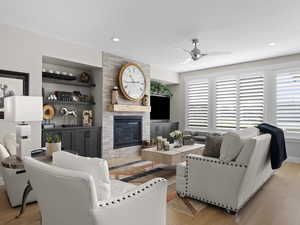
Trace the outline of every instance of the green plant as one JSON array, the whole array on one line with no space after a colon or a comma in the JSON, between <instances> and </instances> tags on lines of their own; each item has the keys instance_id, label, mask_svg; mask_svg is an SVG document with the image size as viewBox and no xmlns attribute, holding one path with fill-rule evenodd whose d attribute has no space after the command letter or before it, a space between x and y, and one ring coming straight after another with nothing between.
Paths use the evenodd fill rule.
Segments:
<instances>
[{"instance_id":1,"label":"green plant","mask_svg":"<svg viewBox=\"0 0 300 225\"><path fill-rule=\"evenodd\" d=\"M47 136L46 139L47 143L60 143L61 141L61 137L57 135L52 135L54 136Z\"/></svg>"},{"instance_id":2,"label":"green plant","mask_svg":"<svg viewBox=\"0 0 300 225\"><path fill-rule=\"evenodd\" d=\"M173 95L170 90L168 86L156 81L151 81L151 94L158 94L162 95L171 96L169 97L173 96Z\"/></svg>"}]
</instances>

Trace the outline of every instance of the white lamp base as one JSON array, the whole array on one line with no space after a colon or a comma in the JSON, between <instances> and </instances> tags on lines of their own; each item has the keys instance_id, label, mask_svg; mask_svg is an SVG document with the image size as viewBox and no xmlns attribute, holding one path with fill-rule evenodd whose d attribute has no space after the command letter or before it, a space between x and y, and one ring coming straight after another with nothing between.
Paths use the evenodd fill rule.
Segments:
<instances>
[{"instance_id":1,"label":"white lamp base","mask_svg":"<svg viewBox=\"0 0 300 225\"><path fill-rule=\"evenodd\" d=\"M18 159L23 160L25 156L30 156L31 142L31 127L29 124L21 123L16 126L16 143L17 141L16 155Z\"/></svg>"}]
</instances>

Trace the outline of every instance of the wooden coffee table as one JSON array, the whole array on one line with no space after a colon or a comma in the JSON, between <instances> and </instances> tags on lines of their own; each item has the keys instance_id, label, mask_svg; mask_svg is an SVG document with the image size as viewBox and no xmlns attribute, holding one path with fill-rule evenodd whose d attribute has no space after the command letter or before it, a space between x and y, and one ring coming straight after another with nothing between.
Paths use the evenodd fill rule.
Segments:
<instances>
[{"instance_id":1,"label":"wooden coffee table","mask_svg":"<svg viewBox=\"0 0 300 225\"><path fill-rule=\"evenodd\" d=\"M156 147L144 149L141 152L141 156L143 160L147 160L151 161L155 164L164 164L170 166L174 166L179 163L185 161L185 159L186 155L191 154L201 154L205 146L204 144L195 144L193 145L185 145L179 148L174 148L168 151L157 151Z\"/></svg>"}]
</instances>

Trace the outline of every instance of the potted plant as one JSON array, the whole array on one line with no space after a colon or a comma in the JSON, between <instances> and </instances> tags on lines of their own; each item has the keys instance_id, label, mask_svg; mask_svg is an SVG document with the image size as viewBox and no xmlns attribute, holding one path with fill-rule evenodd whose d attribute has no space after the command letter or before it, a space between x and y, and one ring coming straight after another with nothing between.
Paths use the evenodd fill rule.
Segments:
<instances>
[{"instance_id":1,"label":"potted plant","mask_svg":"<svg viewBox=\"0 0 300 225\"><path fill-rule=\"evenodd\" d=\"M46 141L46 155L50 157L52 157L52 154L55 152L61 151L61 140L60 136L56 135L52 136L47 136Z\"/></svg>"},{"instance_id":2,"label":"potted plant","mask_svg":"<svg viewBox=\"0 0 300 225\"><path fill-rule=\"evenodd\" d=\"M174 147L182 147L183 143L183 135L181 131L180 130L176 130L170 133L170 138L171 136L174 140Z\"/></svg>"}]
</instances>

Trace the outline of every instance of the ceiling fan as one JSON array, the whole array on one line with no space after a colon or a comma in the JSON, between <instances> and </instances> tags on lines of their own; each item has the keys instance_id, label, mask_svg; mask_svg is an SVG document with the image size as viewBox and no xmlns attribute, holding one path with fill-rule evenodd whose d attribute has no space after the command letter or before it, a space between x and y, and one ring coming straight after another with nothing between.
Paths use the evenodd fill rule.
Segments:
<instances>
[{"instance_id":1,"label":"ceiling fan","mask_svg":"<svg viewBox=\"0 0 300 225\"><path fill-rule=\"evenodd\" d=\"M191 50L190 50L182 49L189 54L189 58L188 58L183 62L180 64L186 64L192 61L196 61L205 56L220 55L232 54L230 53L232 52L214 52L204 53L197 47L199 44L199 40L197 38L193 38L195 39L192 39L192 43L194 46L195 47Z\"/></svg>"}]
</instances>

